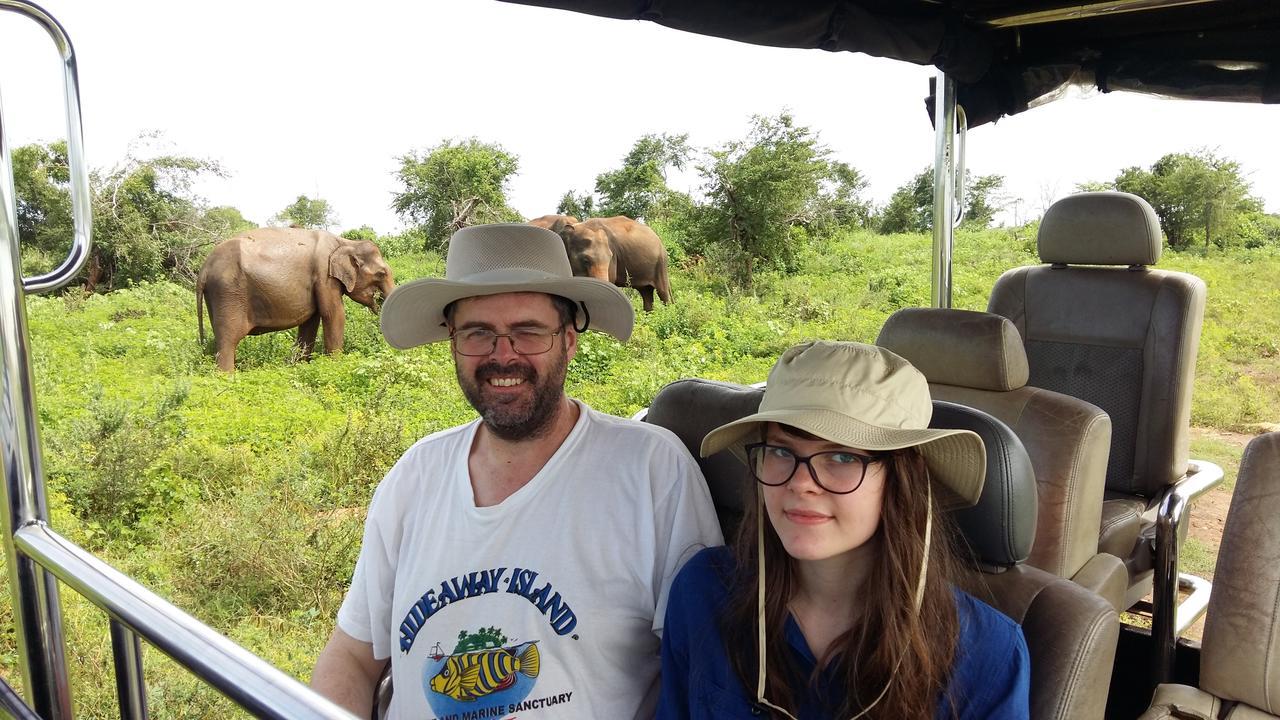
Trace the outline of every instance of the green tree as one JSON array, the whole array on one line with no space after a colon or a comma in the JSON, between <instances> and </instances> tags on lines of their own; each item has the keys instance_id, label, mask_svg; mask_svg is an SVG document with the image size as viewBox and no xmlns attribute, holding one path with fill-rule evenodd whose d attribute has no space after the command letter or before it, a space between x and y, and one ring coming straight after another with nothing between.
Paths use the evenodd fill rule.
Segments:
<instances>
[{"instance_id":1,"label":"green tree","mask_svg":"<svg viewBox=\"0 0 1280 720\"><path fill-rule=\"evenodd\" d=\"M1076 184L1076 192L1088 192L1111 191L1116 189L1114 182L1106 181L1087 181Z\"/></svg>"},{"instance_id":2,"label":"green tree","mask_svg":"<svg viewBox=\"0 0 1280 720\"><path fill-rule=\"evenodd\" d=\"M359 226L361 227L349 229L341 233L341 237L352 240L361 240L373 242L377 243L378 239L377 231L368 225Z\"/></svg>"},{"instance_id":3,"label":"green tree","mask_svg":"<svg viewBox=\"0 0 1280 720\"><path fill-rule=\"evenodd\" d=\"M648 134L637 140L623 161L621 168L597 175L595 188L601 199L601 216L623 215L636 219L648 218L654 206L670 191L666 182L666 168L683 169L690 158L691 151L688 145L688 135Z\"/></svg>"},{"instance_id":4,"label":"green tree","mask_svg":"<svg viewBox=\"0 0 1280 720\"><path fill-rule=\"evenodd\" d=\"M996 213L1005 207L1006 200L1001 193L1004 186L1004 177L999 175L983 175L975 178L966 173L964 226L973 229L984 229L990 227Z\"/></svg>"},{"instance_id":5,"label":"green tree","mask_svg":"<svg viewBox=\"0 0 1280 720\"><path fill-rule=\"evenodd\" d=\"M300 194L295 201L280 211L273 219L281 223L304 228L319 229L326 229L336 224L337 220L329 202L320 198L313 199Z\"/></svg>"},{"instance_id":6,"label":"green tree","mask_svg":"<svg viewBox=\"0 0 1280 720\"><path fill-rule=\"evenodd\" d=\"M830 233L840 228L855 227L866 227L871 220L872 208L870 201L863 196L868 184L862 173L849 164L838 161L830 161L819 194L810 205L809 217L803 219L805 227L821 235Z\"/></svg>"},{"instance_id":7,"label":"green tree","mask_svg":"<svg viewBox=\"0 0 1280 720\"><path fill-rule=\"evenodd\" d=\"M69 245L72 225L72 208L69 189L70 173L67 162L67 142L59 140L48 145L24 145L13 151L13 183L18 202L18 237L24 246L34 245L43 249L58 249Z\"/></svg>"},{"instance_id":8,"label":"green tree","mask_svg":"<svg viewBox=\"0 0 1280 720\"><path fill-rule=\"evenodd\" d=\"M1147 170L1136 166L1124 169L1115 180L1116 189L1141 196L1151 204L1159 218L1170 247L1185 248L1199 238L1209 243L1216 231L1221 245L1227 243L1244 215L1261 211L1261 202L1249 194L1250 186L1243 176L1238 163L1202 149L1191 153L1171 153L1163 156Z\"/></svg>"},{"instance_id":9,"label":"green tree","mask_svg":"<svg viewBox=\"0 0 1280 720\"><path fill-rule=\"evenodd\" d=\"M84 283L87 290L111 289L125 283L155 279L164 275L193 282L203 252L224 235L221 223L225 216L205 213L204 201L193 193L193 183L205 176L225 177L224 170L212 161L182 155L163 155L148 157L135 145L123 161L110 170L91 172L94 226L94 246L85 272Z\"/></svg>"},{"instance_id":10,"label":"green tree","mask_svg":"<svg viewBox=\"0 0 1280 720\"><path fill-rule=\"evenodd\" d=\"M923 169L895 191L888 204L880 214L878 229L883 234L929 232L932 227L934 167L930 166ZM969 228L988 228L1003 204L1000 198L1000 192L1003 188L1004 178L998 175L975 176L966 170L964 195L965 209L964 225Z\"/></svg>"},{"instance_id":11,"label":"green tree","mask_svg":"<svg viewBox=\"0 0 1280 720\"><path fill-rule=\"evenodd\" d=\"M882 212L879 221L879 232L886 234L927 232L932 224L933 196L933 167L927 167L894 191L888 204Z\"/></svg>"},{"instance_id":12,"label":"green tree","mask_svg":"<svg viewBox=\"0 0 1280 720\"><path fill-rule=\"evenodd\" d=\"M148 155L144 142L155 138L145 136L134 143L125 159L114 168L90 172L90 198L93 220L93 249L80 278L87 290L110 289L127 283L164 277L193 280L203 254L215 241L254 226L232 207L207 208L191 188L198 178L225 174L215 162L179 155ZM69 173L65 141L16 147L13 154L18 229L22 246L24 273L47 271L66 254L73 234L69 193Z\"/></svg>"},{"instance_id":13,"label":"green tree","mask_svg":"<svg viewBox=\"0 0 1280 720\"><path fill-rule=\"evenodd\" d=\"M804 240L805 232L801 226L812 219L815 204L820 200L824 182L831 177L827 150L809 128L797 125L791 115L785 111L775 117L755 116L746 139L731 142L710 153L710 162L697 168L705 181L703 189L708 201L694 213L698 234L706 246L717 249L730 268L734 281L750 289L756 264L762 261L789 266L794 264L796 243Z\"/></svg>"},{"instance_id":14,"label":"green tree","mask_svg":"<svg viewBox=\"0 0 1280 720\"><path fill-rule=\"evenodd\" d=\"M574 216L580 219L586 219L593 216L594 206L594 197L588 193L576 194L572 191L566 191L559 203L556 210L557 214Z\"/></svg>"},{"instance_id":15,"label":"green tree","mask_svg":"<svg viewBox=\"0 0 1280 720\"><path fill-rule=\"evenodd\" d=\"M220 206L207 209L204 214L204 226L211 232L220 237L228 237L258 226L253 221L246 219L238 209L230 206Z\"/></svg>"},{"instance_id":16,"label":"green tree","mask_svg":"<svg viewBox=\"0 0 1280 720\"><path fill-rule=\"evenodd\" d=\"M508 221L519 222L523 218L509 206L506 196L508 180L518 169L518 158L497 144L483 143L475 138L463 140L448 140L421 153L410 152L399 158L400 166L397 175L405 190L394 195L392 207L403 218L420 226L426 237L427 250L444 247L453 231L471 224Z\"/></svg>"},{"instance_id":17,"label":"green tree","mask_svg":"<svg viewBox=\"0 0 1280 720\"><path fill-rule=\"evenodd\" d=\"M70 247L73 231L69 190L69 168L65 140L47 144L30 144L13 149L12 158L17 216L17 225L22 253L24 274L47 272Z\"/></svg>"}]
</instances>

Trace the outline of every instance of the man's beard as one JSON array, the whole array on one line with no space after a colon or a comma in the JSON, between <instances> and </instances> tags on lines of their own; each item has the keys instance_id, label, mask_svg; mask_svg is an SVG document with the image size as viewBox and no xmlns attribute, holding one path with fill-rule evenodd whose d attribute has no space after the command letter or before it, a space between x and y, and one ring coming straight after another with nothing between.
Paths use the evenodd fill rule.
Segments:
<instances>
[{"instance_id":1,"label":"man's beard","mask_svg":"<svg viewBox=\"0 0 1280 720\"><path fill-rule=\"evenodd\" d=\"M468 401L481 417L485 425L499 438L509 441L531 440L540 437L549 431L564 395L564 385L567 368L567 358L562 354L548 368L545 376L540 377L533 366L517 361L505 366L493 361L478 366L471 377L465 377L455 363L455 369L460 387ZM532 385L533 393L531 398L495 398L485 395L490 388L488 380L495 377L514 377L522 379L525 385Z\"/></svg>"}]
</instances>

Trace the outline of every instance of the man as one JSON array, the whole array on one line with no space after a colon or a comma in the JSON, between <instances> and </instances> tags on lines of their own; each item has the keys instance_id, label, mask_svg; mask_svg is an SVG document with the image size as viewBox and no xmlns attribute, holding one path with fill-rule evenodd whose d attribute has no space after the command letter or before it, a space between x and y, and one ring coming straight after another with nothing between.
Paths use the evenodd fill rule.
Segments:
<instances>
[{"instance_id":1,"label":"man","mask_svg":"<svg viewBox=\"0 0 1280 720\"><path fill-rule=\"evenodd\" d=\"M626 341L635 318L629 301L610 283L572 276L561 238L547 230L524 224L465 227L450 239L445 278L408 282L390 295L381 313L382 332L390 344L401 349L436 341L450 341L460 388L481 418L423 439L406 452L379 485L370 507L361 554L332 637L315 665L313 687L361 717L369 713L375 684L389 657L395 690L389 714L394 718L651 718L656 701L659 639L669 583L683 562L703 547L722 543L716 517L699 468L675 436L660 428L599 413L563 393L566 370L588 325Z\"/></svg>"}]
</instances>

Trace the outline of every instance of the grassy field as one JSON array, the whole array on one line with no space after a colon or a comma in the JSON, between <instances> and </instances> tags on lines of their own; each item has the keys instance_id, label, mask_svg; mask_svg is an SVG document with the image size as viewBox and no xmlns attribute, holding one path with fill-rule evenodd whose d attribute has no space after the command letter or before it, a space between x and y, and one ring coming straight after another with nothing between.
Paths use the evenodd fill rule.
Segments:
<instances>
[{"instance_id":1,"label":"grassy field","mask_svg":"<svg viewBox=\"0 0 1280 720\"><path fill-rule=\"evenodd\" d=\"M379 478L406 447L422 435L471 419L443 345L396 352L381 340L373 314L349 302L345 355L292 363L290 333L248 338L240 347L239 373L222 376L197 340L193 291L177 284L157 283L97 296L70 295L28 300L41 434L54 527L287 672L305 680L328 633L358 552L364 509ZM815 337L872 341L885 317L899 307L929 304L929 242L926 237L854 234L806 251L797 274L761 273L752 295L734 291L704 265L683 262L673 273L674 303L639 316L634 338L627 346L593 333L584 338L569 375L570 392L603 411L627 416L645 405L664 383L689 375L750 383L764 379L777 354L791 344ZM1209 304L1197 370L1193 424L1220 431L1254 432L1260 424L1280 421L1280 312L1280 255L1272 251L1239 251L1227 256L1167 253L1159 266L1196 273L1209 284ZM116 717L105 617L65 588L63 594L78 714L88 718ZM991 231L959 236L956 249L955 306L983 310L990 287L1002 270L1035 261L1032 234ZM233 709L149 648L146 656L151 712L157 718L226 717ZM18 682L7 591L0 612L0 673ZM443 271L435 255L390 258L400 282ZM1198 439L1197 452L1238 462L1238 448Z\"/></svg>"}]
</instances>

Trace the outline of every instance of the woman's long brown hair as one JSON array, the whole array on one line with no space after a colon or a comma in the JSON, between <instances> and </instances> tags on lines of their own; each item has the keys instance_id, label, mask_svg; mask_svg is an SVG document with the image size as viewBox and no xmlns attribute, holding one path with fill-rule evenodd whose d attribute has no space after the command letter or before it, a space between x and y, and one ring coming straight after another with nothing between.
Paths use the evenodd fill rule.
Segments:
<instances>
[{"instance_id":1,"label":"woman's long brown hair","mask_svg":"<svg viewBox=\"0 0 1280 720\"><path fill-rule=\"evenodd\" d=\"M924 539L928 510L928 471L922 456L914 447L885 454L886 475L882 514L877 532L881 548L862 586L849 591L861 593L860 608L851 629L835 639L811 676L801 672L787 648L784 629L797 582L795 566L766 516L762 518L755 502L749 502L734 543L736 563L727 603L721 617L721 630L734 670L746 689L757 687L757 523L764 522L766 600L765 619L768 645L766 699L798 716L800 702L817 684L819 675L835 678L828 699L831 720L848 720L871 704L888 684L887 692L864 719L933 718L940 701L952 706L944 696L956 652L958 621L952 587L958 565L954 552L953 530L934 498L932 539L922 606L917 613L914 604L925 547Z\"/></svg>"}]
</instances>

